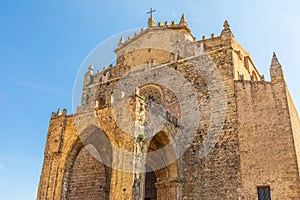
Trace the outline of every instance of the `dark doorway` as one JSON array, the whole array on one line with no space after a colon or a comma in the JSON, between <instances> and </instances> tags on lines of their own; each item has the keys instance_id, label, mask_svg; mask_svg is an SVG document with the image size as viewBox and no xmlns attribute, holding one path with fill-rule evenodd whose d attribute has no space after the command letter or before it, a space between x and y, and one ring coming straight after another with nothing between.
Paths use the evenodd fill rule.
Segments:
<instances>
[{"instance_id":1,"label":"dark doorway","mask_svg":"<svg viewBox=\"0 0 300 200\"><path fill-rule=\"evenodd\" d=\"M156 176L154 171L153 171L151 167L147 166L146 165L147 173L146 171L145 182L145 200L156 200L157 198L157 191L155 187L156 180Z\"/></svg>"}]
</instances>

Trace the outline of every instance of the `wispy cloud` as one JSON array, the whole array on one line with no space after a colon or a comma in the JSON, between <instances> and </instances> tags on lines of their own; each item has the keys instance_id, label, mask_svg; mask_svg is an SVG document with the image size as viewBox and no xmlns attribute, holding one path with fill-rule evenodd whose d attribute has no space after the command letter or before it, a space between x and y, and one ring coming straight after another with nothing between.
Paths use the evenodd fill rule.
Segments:
<instances>
[{"instance_id":1,"label":"wispy cloud","mask_svg":"<svg viewBox=\"0 0 300 200\"><path fill-rule=\"evenodd\" d=\"M53 88L41 85L41 84L29 82L25 82L21 81L23 82L18 82L18 85L28 89L40 92L48 93L61 96L69 96L69 94L68 93L56 88Z\"/></svg>"}]
</instances>

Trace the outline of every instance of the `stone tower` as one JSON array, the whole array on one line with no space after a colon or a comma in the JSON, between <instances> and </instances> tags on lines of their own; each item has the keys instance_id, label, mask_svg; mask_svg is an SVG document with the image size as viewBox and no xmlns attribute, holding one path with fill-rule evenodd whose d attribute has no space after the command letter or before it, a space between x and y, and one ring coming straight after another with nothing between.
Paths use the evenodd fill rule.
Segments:
<instances>
[{"instance_id":1,"label":"stone tower","mask_svg":"<svg viewBox=\"0 0 300 200\"><path fill-rule=\"evenodd\" d=\"M52 113L44 155L44 162L37 195L38 200L82 199L145 200L203 199L207 200L236 199L300 199L299 161L300 157L300 121L286 84L282 68L274 52L270 68L271 81L266 81L256 68L249 54L236 40L226 20L220 35L197 40L191 33L183 14L179 23L160 22L156 25L152 16L148 21L148 27L127 40L122 37L115 51L117 58L116 65L95 73L92 64L85 75L81 104L75 113L68 115L66 110Z\"/></svg>"}]
</instances>

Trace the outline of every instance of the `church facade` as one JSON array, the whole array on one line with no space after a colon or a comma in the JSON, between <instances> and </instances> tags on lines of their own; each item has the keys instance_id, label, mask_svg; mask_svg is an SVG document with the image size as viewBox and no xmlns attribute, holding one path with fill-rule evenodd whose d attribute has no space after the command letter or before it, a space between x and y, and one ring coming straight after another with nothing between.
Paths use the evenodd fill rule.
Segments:
<instances>
[{"instance_id":1,"label":"church facade","mask_svg":"<svg viewBox=\"0 0 300 200\"><path fill-rule=\"evenodd\" d=\"M286 84L282 67L274 53L270 67L270 81L265 80L255 66L249 54L236 40L226 20L220 35L198 40L193 36L183 15L179 23L169 22L155 24L154 20L151 16L148 21L148 27L127 40L122 37L115 51L117 55L116 65L95 73L92 64L84 78L81 104L75 113L69 115L65 109L52 114L48 131L43 164L37 196L38 200L82 199L147 200L203 199L208 200L233 199L242 200L257 199L261 200L276 199L300 199L300 178L299 174L300 146L300 121Z\"/></svg>"}]
</instances>

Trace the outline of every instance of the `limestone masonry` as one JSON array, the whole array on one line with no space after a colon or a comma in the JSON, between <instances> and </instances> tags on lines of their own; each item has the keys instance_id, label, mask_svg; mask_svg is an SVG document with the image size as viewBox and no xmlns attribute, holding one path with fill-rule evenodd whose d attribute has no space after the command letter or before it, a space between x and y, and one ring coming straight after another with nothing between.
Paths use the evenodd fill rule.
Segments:
<instances>
[{"instance_id":1,"label":"limestone masonry","mask_svg":"<svg viewBox=\"0 0 300 200\"><path fill-rule=\"evenodd\" d=\"M116 64L95 73L92 63L84 79L81 104L73 114L67 114L66 110L59 110L51 116L44 155L44 161L37 196L38 200L59 200L64 199L97 200L101 199L120 200L164 200L187 199L221 200L219 199L242 200L275 200L300 199L299 161L300 157L300 120L286 84L282 67L274 53L270 67L270 81L265 80L256 68L248 52L236 40L226 20L220 35L197 40L191 33L183 14L180 22L161 22L155 23L153 17L149 18L147 27L126 40L123 36L115 50L117 57ZM148 134L159 125L146 126L154 122L152 116L154 107L165 122L153 136ZM191 135L193 126L196 132ZM124 103L117 105L118 100ZM123 99L128 96L128 102Z\"/></svg>"}]
</instances>

